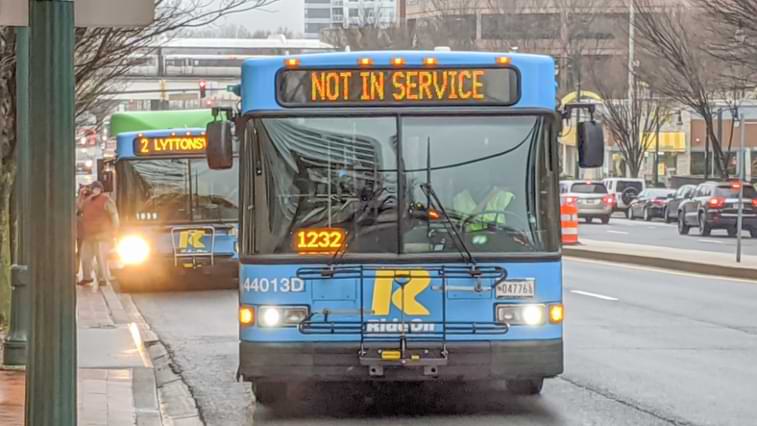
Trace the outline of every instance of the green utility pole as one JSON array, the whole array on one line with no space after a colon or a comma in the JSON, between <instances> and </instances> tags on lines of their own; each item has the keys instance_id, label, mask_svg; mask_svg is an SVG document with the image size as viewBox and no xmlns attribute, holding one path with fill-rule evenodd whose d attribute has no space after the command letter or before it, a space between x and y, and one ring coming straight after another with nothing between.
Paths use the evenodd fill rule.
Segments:
<instances>
[{"instance_id":1,"label":"green utility pole","mask_svg":"<svg viewBox=\"0 0 757 426\"><path fill-rule=\"evenodd\" d=\"M30 234L31 304L32 308L26 388L26 426L76 426L77 371L75 309L74 228L74 90L73 57L74 35L74 2L69 0L30 0L31 46L30 77L31 112L34 122L30 132L31 152L35 167L30 177L30 208L27 213L33 224Z\"/></svg>"},{"instance_id":2,"label":"green utility pole","mask_svg":"<svg viewBox=\"0 0 757 426\"><path fill-rule=\"evenodd\" d=\"M29 258L29 239L28 217L25 213L30 211L28 206L29 148L29 28L18 27L16 31L16 156L16 164L17 168L15 193L18 228L16 260L11 269L12 284L13 288L11 303L12 314L9 332L3 346L3 360L6 365L25 365L27 358L27 340L30 316L28 262Z\"/></svg>"}]
</instances>

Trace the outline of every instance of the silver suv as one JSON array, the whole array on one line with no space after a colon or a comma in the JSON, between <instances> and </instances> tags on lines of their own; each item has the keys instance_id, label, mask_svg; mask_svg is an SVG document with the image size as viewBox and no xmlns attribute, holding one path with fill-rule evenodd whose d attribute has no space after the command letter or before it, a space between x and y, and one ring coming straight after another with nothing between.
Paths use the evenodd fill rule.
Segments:
<instances>
[{"instance_id":1,"label":"silver suv","mask_svg":"<svg viewBox=\"0 0 757 426\"><path fill-rule=\"evenodd\" d=\"M613 195L608 193L607 189L603 183L599 181L562 181L560 184L560 191L570 203L574 197L578 211L578 217L584 219L587 223L591 223L594 218L599 218L603 224L608 224L616 203Z\"/></svg>"}]
</instances>

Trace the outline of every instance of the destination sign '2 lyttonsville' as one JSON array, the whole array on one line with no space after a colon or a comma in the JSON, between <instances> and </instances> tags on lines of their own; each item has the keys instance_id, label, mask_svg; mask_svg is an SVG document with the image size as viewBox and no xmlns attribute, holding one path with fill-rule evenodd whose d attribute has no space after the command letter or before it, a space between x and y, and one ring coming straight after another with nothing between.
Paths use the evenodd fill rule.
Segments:
<instances>
[{"instance_id":1,"label":"destination sign '2 lyttonsville'","mask_svg":"<svg viewBox=\"0 0 757 426\"><path fill-rule=\"evenodd\" d=\"M175 135L173 136L162 136L156 137L140 136L134 139L134 152L139 156L159 156L183 154L204 154L207 146L207 139L206 135Z\"/></svg>"},{"instance_id":2,"label":"destination sign '2 lyttonsville'","mask_svg":"<svg viewBox=\"0 0 757 426\"><path fill-rule=\"evenodd\" d=\"M278 99L281 104L287 106L355 106L446 105L513 105L518 99L518 74L513 68L448 68L446 69L374 69L326 70L322 69L300 70L287 70L280 73L278 83Z\"/></svg>"}]
</instances>

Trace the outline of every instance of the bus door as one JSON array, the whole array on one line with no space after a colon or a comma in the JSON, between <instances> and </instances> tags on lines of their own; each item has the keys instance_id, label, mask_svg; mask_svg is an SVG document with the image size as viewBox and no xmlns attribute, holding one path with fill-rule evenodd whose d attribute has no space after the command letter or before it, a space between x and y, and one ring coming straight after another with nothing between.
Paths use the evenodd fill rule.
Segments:
<instances>
[{"instance_id":1,"label":"bus door","mask_svg":"<svg viewBox=\"0 0 757 426\"><path fill-rule=\"evenodd\" d=\"M213 266L215 263L215 257L216 229L212 226L172 226L170 230L174 261L174 266L189 269L197 269L207 266Z\"/></svg>"},{"instance_id":2,"label":"bus door","mask_svg":"<svg viewBox=\"0 0 757 426\"><path fill-rule=\"evenodd\" d=\"M506 334L509 326L492 321L492 292L497 282L506 276L500 267L479 267L474 277L469 266L411 266L394 268L345 265L331 268L301 268L298 275L314 293L311 316L300 325L300 331L306 334L356 334L360 340L359 362L368 368L370 376L383 377L385 368L401 367L422 368L425 376L436 376L440 367L447 365L447 343L453 336ZM471 309L460 310L460 302Z\"/></svg>"}]
</instances>

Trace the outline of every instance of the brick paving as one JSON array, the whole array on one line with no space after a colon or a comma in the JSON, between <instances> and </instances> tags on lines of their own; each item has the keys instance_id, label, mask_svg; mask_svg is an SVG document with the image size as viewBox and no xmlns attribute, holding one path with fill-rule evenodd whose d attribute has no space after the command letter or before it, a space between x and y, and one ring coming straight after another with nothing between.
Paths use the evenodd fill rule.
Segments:
<instances>
[{"instance_id":1,"label":"brick paving","mask_svg":"<svg viewBox=\"0 0 757 426\"><path fill-rule=\"evenodd\" d=\"M0 425L15 426L24 424L25 375L25 372L16 370L0 370Z\"/></svg>"},{"instance_id":2,"label":"brick paving","mask_svg":"<svg viewBox=\"0 0 757 426\"><path fill-rule=\"evenodd\" d=\"M78 426L133 426L137 424L132 384L133 377L131 368L102 369L96 368L80 368L78 372L77 402L78 408ZM0 426L24 425L25 377L25 372L18 370L0 370ZM86 288L77 288L78 328L110 328L115 326L110 314L108 306L101 292Z\"/></svg>"}]
</instances>

